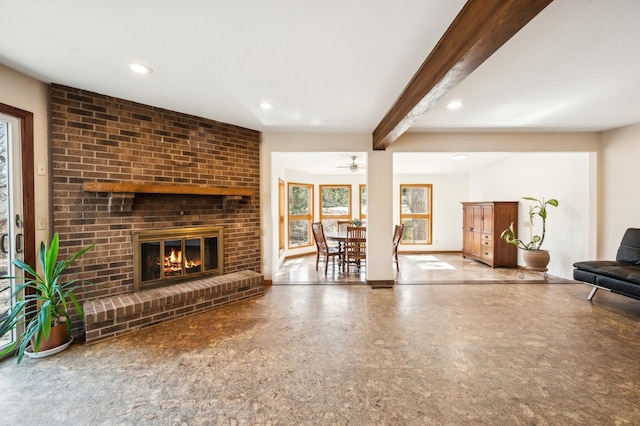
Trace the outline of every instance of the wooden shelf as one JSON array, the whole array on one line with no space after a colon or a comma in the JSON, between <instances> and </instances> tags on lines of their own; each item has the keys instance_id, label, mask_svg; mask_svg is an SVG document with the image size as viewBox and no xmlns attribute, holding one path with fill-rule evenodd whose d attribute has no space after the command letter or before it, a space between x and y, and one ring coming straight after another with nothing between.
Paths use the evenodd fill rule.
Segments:
<instances>
[{"instance_id":1,"label":"wooden shelf","mask_svg":"<svg viewBox=\"0 0 640 426\"><path fill-rule=\"evenodd\" d=\"M251 197L255 195L255 191L251 189L232 187L219 187L188 185L164 184L101 182L85 182L83 187L85 192L120 193L151 193L166 194L189 195L233 196L246 196Z\"/></svg>"}]
</instances>

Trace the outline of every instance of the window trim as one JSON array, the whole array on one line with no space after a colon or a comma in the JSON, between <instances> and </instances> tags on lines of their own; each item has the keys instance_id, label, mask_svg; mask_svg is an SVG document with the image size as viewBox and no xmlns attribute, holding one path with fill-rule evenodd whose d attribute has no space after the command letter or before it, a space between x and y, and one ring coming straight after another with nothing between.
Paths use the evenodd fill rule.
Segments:
<instances>
[{"instance_id":1,"label":"window trim","mask_svg":"<svg viewBox=\"0 0 640 426\"><path fill-rule=\"evenodd\" d=\"M433 184L400 184L399 197L399 207L400 215L399 217L400 223L403 223L403 219L426 219L428 222L428 238L426 242L404 242L404 232L400 244L406 245L432 245L433 243L432 231L433 225ZM406 188L426 188L428 191L428 213L420 213L404 214L402 211L402 205L403 189Z\"/></svg>"},{"instance_id":2,"label":"window trim","mask_svg":"<svg viewBox=\"0 0 640 426\"><path fill-rule=\"evenodd\" d=\"M326 220L345 220L352 221L352 184L320 184L319 187L319 219L322 223ZM323 196L323 188L344 188L348 190L349 197L348 204L348 215L331 215L323 214L323 206L322 202Z\"/></svg>"},{"instance_id":3,"label":"window trim","mask_svg":"<svg viewBox=\"0 0 640 426\"><path fill-rule=\"evenodd\" d=\"M367 214L363 212L362 193L363 189L366 190L368 185L364 184L359 184L358 191L359 204L359 208L360 220L365 221L367 217ZM367 206L368 204L368 195L367 197Z\"/></svg>"},{"instance_id":4,"label":"window trim","mask_svg":"<svg viewBox=\"0 0 640 426\"><path fill-rule=\"evenodd\" d=\"M278 178L278 233L279 257L284 253L286 245L285 244L285 205L286 207L285 198L285 184L284 179Z\"/></svg>"},{"instance_id":5,"label":"window trim","mask_svg":"<svg viewBox=\"0 0 640 426\"><path fill-rule=\"evenodd\" d=\"M286 226L287 238L287 249L295 249L309 247L314 244L311 225L314 220L314 185L310 184L294 182L288 182L287 187L287 222ZM309 199L308 214L304 215L290 215L290 191L292 186L306 187L309 191L308 201ZM296 220L302 221L307 219L308 223L308 230L309 240L307 244L296 245L292 246L289 233L289 223Z\"/></svg>"}]
</instances>

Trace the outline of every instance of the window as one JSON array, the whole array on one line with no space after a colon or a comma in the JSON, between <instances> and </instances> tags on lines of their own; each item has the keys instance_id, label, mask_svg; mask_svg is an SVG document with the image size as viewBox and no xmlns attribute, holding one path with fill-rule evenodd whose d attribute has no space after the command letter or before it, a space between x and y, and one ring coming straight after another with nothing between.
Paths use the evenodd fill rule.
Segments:
<instances>
[{"instance_id":1,"label":"window","mask_svg":"<svg viewBox=\"0 0 640 426\"><path fill-rule=\"evenodd\" d=\"M432 210L432 184L416 184L414 185L400 185L400 220L404 225L404 230L401 242L404 244L432 244L432 218L431 214Z\"/></svg>"},{"instance_id":2,"label":"window","mask_svg":"<svg viewBox=\"0 0 640 426\"><path fill-rule=\"evenodd\" d=\"M279 255L282 255L285 249L285 237L284 239L285 231L284 233L285 225L285 184L282 179L278 179L278 214L279 244Z\"/></svg>"},{"instance_id":3,"label":"window","mask_svg":"<svg viewBox=\"0 0 640 426\"><path fill-rule=\"evenodd\" d=\"M367 189L365 184L360 184L359 187L359 199L360 219L362 220L363 224L366 222L367 212Z\"/></svg>"},{"instance_id":4,"label":"window","mask_svg":"<svg viewBox=\"0 0 640 426\"><path fill-rule=\"evenodd\" d=\"M288 212L289 244L289 248L308 246L313 244L311 236L311 224L313 220L313 186L309 184L289 183L289 208Z\"/></svg>"},{"instance_id":5,"label":"window","mask_svg":"<svg viewBox=\"0 0 640 426\"><path fill-rule=\"evenodd\" d=\"M323 224L325 232L338 232L338 221L351 221L351 185L320 185L321 198L320 203L320 220Z\"/></svg>"}]
</instances>

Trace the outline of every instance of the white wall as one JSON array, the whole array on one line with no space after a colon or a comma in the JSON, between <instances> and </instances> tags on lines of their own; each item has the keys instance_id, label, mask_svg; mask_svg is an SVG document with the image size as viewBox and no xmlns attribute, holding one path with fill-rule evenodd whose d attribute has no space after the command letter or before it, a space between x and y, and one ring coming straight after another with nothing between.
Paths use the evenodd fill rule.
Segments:
<instances>
[{"instance_id":1,"label":"white wall","mask_svg":"<svg viewBox=\"0 0 640 426\"><path fill-rule=\"evenodd\" d=\"M36 249L47 238L50 227L49 190L49 171L48 138L48 85L26 76L0 64L0 102L33 113L34 123L34 180L35 214L36 219L45 217L46 225L46 230L36 230L34 237ZM37 163L46 164L46 175L37 175Z\"/></svg>"},{"instance_id":2,"label":"white wall","mask_svg":"<svg viewBox=\"0 0 640 426\"><path fill-rule=\"evenodd\" d=\"M583 132L549 133L540 132L532 133L501 133L489 132L485 133L470 132L466 133L405 133L387 149L396 152L529 152L598 152L600 145L600 134Z\"/></svg>"},{"instance_id":3,"label":"white wall","mask_svg":"<svg viewBox=\"0 0 640 426\"><path fill-rule=\"evenodd\" d=\"M530 202L520 199L524 196L549 199L554 198L560 202L558 208L548 207L547 231L543 247L552 254L548 272L552 275L570 279L572 275L572 266L575 261L589 259L589 237L591 204L595 202L595 188L590 188L590 155L586 153L522 153L472 174L470 180L469 201L519 201L518 224L518 234L529 240L530 229L524 227L524 222L529 220L528 215ZM518 250L518 264L523 266L522 251ZM539 226L533 229L538 236L541 231Z\"/></svg>"},{"instance_id":4,"label":"white wall","mask_svg":"<svg viewBox=\"0 0 640 426\"><path fill-rule=\"evenodd\" d=\"M602 220L599 235L598 259L612 260L615 258L624 231L628 228L640 228L640 198L637 185L640 180L640 123L608 132L603 134L601 166L602 170L601 178L602 198L600 209Z\"/></svg>"}]
</instances>

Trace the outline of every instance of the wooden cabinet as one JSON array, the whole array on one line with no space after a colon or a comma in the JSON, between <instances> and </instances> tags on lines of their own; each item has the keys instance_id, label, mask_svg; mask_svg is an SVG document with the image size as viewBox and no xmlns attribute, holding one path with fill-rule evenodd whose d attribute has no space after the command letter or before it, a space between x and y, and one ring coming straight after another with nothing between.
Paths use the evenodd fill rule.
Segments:
<instances>
[{"instance_id":1,"label":"wooden cabinet","mask_svg":"<svg viewBox=\"0 0 640 426\"><path fill-rule=\"evenodd\" d=\"M500 238L500 234L514 221L517 230L518 202L463 202L463 247L462 252L464 257L475 259L493 267L517 267L517 250L515 246L506 243Z\"/></svg>"}]
</instances>

